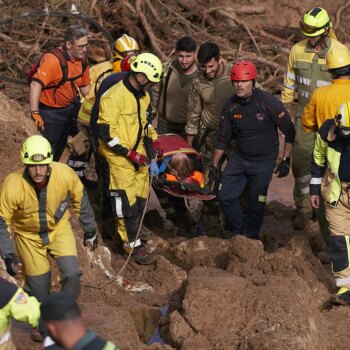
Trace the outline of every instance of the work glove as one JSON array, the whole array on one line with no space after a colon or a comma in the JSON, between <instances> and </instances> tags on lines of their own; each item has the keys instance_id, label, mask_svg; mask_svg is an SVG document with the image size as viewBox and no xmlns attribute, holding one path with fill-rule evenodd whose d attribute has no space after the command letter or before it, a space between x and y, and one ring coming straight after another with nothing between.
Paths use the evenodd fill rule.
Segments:
<instances>
[{"instance_id":1,"label":"work glove","mask_svg":"<svg viewBox=\"0 0 350 350\"><path fill-rule=\"evenodd\" d=\"M31 114L31 116L34 121L35 125L38 129L39 131L43 131L44 129L44 122L41 116L39 111L32 111Z\"/></svg>"},{"instance_id":2,"label":"work glove","mask_svg":"<svg viewBox=\"0 0 350 350\"><path fill-rule=\"evenodd\" d=\"M276 176L279 178L281 178L285 177L289 174L290 168L290 158L288 157L289 158L284 157L283 159L278 165L275 169L274 173L279 175Z\"/></svg>"},{"instance_id":3,"label":"work glove","mask_svg":"<svg viewBox=\"0 0 350 350\"><path fill-rule=\"evenodd\" d=\"M151 176L156 176L158 175L160 171L156 161L155 158L153 161L152 159L149 170Z\"/></svg>"},{"instance_id":4,"label":"work glove","mask_svg":"<svg viewBox=\"0 0 350 350\"><path fill-rule=\"evenodd\" d=\"M128 154L125 156L130 159L130 161L139 166L145 166L150 164L150 159L148 158L144 155L140 153L133 150L129 150Z\"/></svg>"},{"instance_id":5,"label":"work glove","mask_svg":"<svg viewBox=\"0 0 350 350\"><path fill-rule=\"evenodd\" d=\"M212 164L209 168L209 172L208 177L209 181L208 185L209 189L212 193L214 193L218 192L220 184L221 178L222 173L221 170L213 165Z\"/></svg>"},{"instance_id":6,"label":"work glove","mask_svg":"<svg viewBox=\"0 0 350 350\"><path fill-rule=\"evenodd\" d=\"M93 251L97 248L98 244L98 236L96 230L94 230L90 232L85 232L84 235L84 246L86 246L90 247L91 251Z\"/></svg>"},{"instance_id":7,"label":"work glove","mask_svg":"<svg viewBox=\"0 0 350 350\"><path fill-rule=\"evenodd\" d=\"M160 142L158 140L154 140L156 141L153 141L151 145L152 145L152 149L156 157L157 157L157 156L161 158L162 157L164 152L162 147L161 146Z\"/></svg>"},{"instance_id":8,"label":"work glove","mask_svg":"<svg viewBox=\"0 0 350 350\"><path fill-rule=\"evenodd\" d=\"M15 276L22 273L22 265L19 260L17 256L13 253L10 253L3 257L6 266L6 270L8 274L14 277Z\"/></svg>"}]
</instances>

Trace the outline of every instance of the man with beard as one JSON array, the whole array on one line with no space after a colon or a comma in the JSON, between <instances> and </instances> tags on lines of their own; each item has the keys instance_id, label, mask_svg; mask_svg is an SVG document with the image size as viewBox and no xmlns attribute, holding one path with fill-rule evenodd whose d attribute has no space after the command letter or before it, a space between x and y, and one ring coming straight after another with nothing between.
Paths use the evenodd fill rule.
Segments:
<instances>
[{"instance_id":1,"label":"man with beard","mask_svg":"<svg viewBox=\"0 0 350 350\"><path fill-rule=\"evenodd\" d=\"M204 168L204 173L207 173L213 158L216 132L219 125L221 109L226 101L232 96L233 92L232 85L230 79L230 65L225 64L221 57L218 45L210 42L206 42L199 47L197 57L202 73L200 77L193 80L188 102L187 119L185 129L187 136L187 141L191 147L194 142L194 145L200 152Z\"/></svg>"},{"instance_id":2,"label":"man with beard","mask_svg":"<svg viewBox=\"0 0 350 350\"><path fill-rule=\"evenodd\" d=\"M90 84L89 70L87 64L88 32L82 27L78 25L72 25L66 31L64 37L65 43L55 51L57 53L48 52L44 54L30 84L30 99L31 115L35 125L52 146L54 161L59 161L67 142L68 136L77 134L77 117L80 107L80 101L79 92L84 96L88 93Z\"/></svg>"},{"instance_id":3,"label":"man with beard","mask_svg":"<svg viewBox=\"0 0 350 350\"><path fill-rule=\"evenodd\" d=\"M311 10L306 12L300 21L300 27L301 31L306 38L293 46L290 53L288 64L284 79L284 85L281 97L282 102L289 111L297 90L298 94L298 108L294 120L296 135L292 158L293 158L292 169L295 181L293 194L296 208L295 217L293 224L294 229L299 230L304 228L313 215L313 211L309 201L310 161L314 144L315 135L314 132L305 133L301 121L301 117L313 91L318 87L331 84L331 76L328 71L326 65L326 53L337 44L336 38L332 29L332 23L326 10L320 7L316 7Z\"/></svg>"},{"instance_id":4,"label":"man with beard","mask_svg":"<svg viewBox=\"0 0 350 350\"><path fill-rule=\"evenodd\" d=\"M157 110L158 123L157 130L159 134L172 133L178 134L185 137L185 127L187 112L187 103L189 94L193 79L198 78L200 74L198 67L195 61L196 49L196 43L193 38L186 36L178 40L176 44L176 59L171 62L165 75L159 85L159 96Z\"/></svg>"},{"instance_id":5,"label":"man with beard","mask_svg":"<svg viewBox=\"0 0 350 350\"><path fill-rule=\"evenodd\" d=\"M231 71L231 79L235 94L230 98L224 106L216 139L214 159L209 174L209 178L216 178L219 171L218 164L232 137L238 140L234 150L231 154L222 176L222 186L218 195L221 208L226 217L231 237L240 234L253 239L259 239L259 234L263 221L268 189L272 176L279 150L279 143L278 128L285 134L285 142L282 162L278 166L275 171L279 178L289 175L290 161L290 155L292 150L295 134L294 126L287 111L279 100L270 94L255 87L255 83L257 76L256 66L249 60L236 61ZM247 186L248 208L245 216L242 210L239 198Z\"/></svg>"}]
</instances>

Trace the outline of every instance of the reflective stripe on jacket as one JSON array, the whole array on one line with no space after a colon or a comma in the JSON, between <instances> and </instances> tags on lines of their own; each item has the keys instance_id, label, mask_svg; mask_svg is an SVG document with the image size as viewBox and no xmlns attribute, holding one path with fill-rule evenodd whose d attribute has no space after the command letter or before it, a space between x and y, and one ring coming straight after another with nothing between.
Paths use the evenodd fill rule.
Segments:
<instances>
[{"instance_id":1,"label":"reflective stripe on jacket","mask_svg":"<svg viewBox=\"0 0 350 350\"><path fill-rule=\"evenodd\" d=\"M94 218L94 214L90 205L88 197L80 180L72 169L65 164L54 162L49 166L49 177L47 186L40 190L35 189L26 171L21 169L7 176L2 185L0 196L0 253L4 255L9 253L13 253L13 246L9 236L9 227L11 226L13 232L32 241L36 241L40 244L47 244L55 231L64 226L70 218L69 207L72 206L84 231L90 232L96 229L96 223Z\"/></svg>"},{"instance_id":2,"label":"reflective stripe on jacket","mask_svg":"<svg viewBox=\"0 0 350 350\"><path fill-rule=\"evenodd\" d=\"M350 100L350 80L338 79L332 80L332 85L317 88L313 93L309 101L304 110L302 117L302 122L305 132L314 132L318 130L324 122L325 120L334 118L340 105Z\"/></svg>"},{"instance_id":3,"label":"reflective stripe on jacket","mask_svg":"<svg viewBox=\"0 0 350 350\"><path fill-rule=\"evenodd\" d=\"M146 156L146 152L143 143L144 139L147 135L154 140L157 140L157 135L152 125L148 123L147 119L148 115L147 110L150 104L150 94L146 92L138 97L125 85L130 84L126 78L115 85L114 85L101 96L99 114L97 124L97 131L99 138L99 150L104 157L113 157L116 164L123 167L134 169L134 166L130 160L125 157L129 149L132 149Z\"/></svg>"},{"instance_id":4,"label":"reflective stripe on jacket","mask_svg":"<svg viewBox=\"0 0 350 350\"><path fill-rule=\"evenodd\" d=\"M337 47L340 43L332 38L326 38L326 47L322 49L319 53L315 53L313 48L309 47L307 39L304 40L294 45L291 50L289 57L288 65L284 77L284 85L281 96L282 103L284 104L293 102L297 90L298 94L298 108L296 117L300 117L313 91L318 87L330 85L331 81L331 77L326 66L326 53L331 48Z\"/></svg>"},{"instance_id":5,"label":"reflective stripe on jacket","mask_svg":"<svg viewBox=\"0 0 350 350\"><path fill-rule=\"evenodd\" d=\"M341 192L341 182L338 175L341 155L341 151L343 143L341 137L335 133L336 128L334 120L327 120L321 127L317 134L316 138L311 168L310 195L321 195L326 203L333 207L337 205Z\"/></svg>"}]
</instances>

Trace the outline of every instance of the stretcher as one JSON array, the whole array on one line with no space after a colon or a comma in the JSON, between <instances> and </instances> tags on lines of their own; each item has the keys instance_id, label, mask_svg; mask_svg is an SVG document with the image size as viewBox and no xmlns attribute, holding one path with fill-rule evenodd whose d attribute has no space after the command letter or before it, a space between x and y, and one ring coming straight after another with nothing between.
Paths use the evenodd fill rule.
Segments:
<instances>
[{"instance_id":1,"label":"stretcher","mask_svg":"<svg viewBox=\"0 0 350 350\"><path fill-rule=\"evenodd\" d=\"M203 171L201 158L199 153L184 140L181 136L173 134L158 135L158 139L163 150L163 154L161 158L159 156L156 160L158 175L153 178L153 185L156 189L161 190L175 197L192 198L203 200L212 200L216 195L210 192L208 189L197 186L193 186L179 179L176 181L164 181L163 174L172 172L169 165L171 158L174 154L183 153L187 155L193 162L195 170L202 172Z\"/></svg>"}]
</instances>

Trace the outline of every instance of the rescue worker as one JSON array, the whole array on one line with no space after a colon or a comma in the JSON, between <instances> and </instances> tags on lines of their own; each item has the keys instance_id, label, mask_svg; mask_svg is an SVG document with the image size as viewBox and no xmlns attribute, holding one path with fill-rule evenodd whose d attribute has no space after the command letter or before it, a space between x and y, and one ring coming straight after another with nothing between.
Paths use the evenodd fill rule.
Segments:
<instances>
[{"instance_id":1,"label":"rescue worker","mask_svg":"<svg viewBox=\"0 0 350 350\"><path fill-rule=\"evenodd\" d=\"M230 65L225 64L220 54L220 49L216 43L206 42L199 47L197 57L202 73L200 77L193 80L188 102L187 117L185 129L187 136L187 142L192 147L195 136L196 138L194 146L200 151L203 164L203 168L205 175L208 171L209 167L213 160L215 137L220 120L220 113L224 104L233 93L232 86L230 79Z\"/></svg>"},{"instance_id":2,"label":"rescue worker","mask_svg":"<svg viewBox=\"0 0 350 350\"><path fill-rule=\"evenodd\" d=\"M83 27L76 25L72 25L66 31L64 37L65 42L63 46L58 49L62 51L66 66L66 78L63 82L64 74L62 63L59 58L50 53L44 54L30 85L30 101L31 115L36 125L45 138L47 138L52 146L54 161L59 161L65 147L69 135L74 136L77 132L76 120L80 107L80 103L79 92L84 96L88 93L90 81L86 58L88 43L88 33Z\"/></svg>"},{"instance_id":3,"label":"rescue worker","mask_svg":"<svg viewBox=\"0 0 350 350\"><path fill-rule=\"evenodd\" d=\"M113 72L120 72L122 71L121 66L122 60L126 57L137 55L140 53L140 49L138 44L136 40L126 34L124 34L119 38L117 39L114 46L112 60L113 58Z\"/></svg>"},{"instance_id":4,"label":"rescue worker","mask_svg":"<svg viewBox=\"0 0 350 350\"><path fill-rule=\"evenodd\" d=\"M295 135L295 130L289 114L280 101L270 94L255 87L257 75L256 67L249 59L235 62L230 75L235 95L229 99L224 106L216 139L215 152L212 165L210 169L209 177L218 180L219 169L218 164L233 135L238 140L235 149L231 154L222 176L222 187L218 194L220 206L226 217L231 236L241 234L253 239L259 239L259 233L262 225L268 189L271 180L279 150L279 140L277 127L285 134L285 142L282 162L278 165L275 171L279 178L288 176L290 165L290 157ZM245 217L243 213L238 199L247 185L248 191L248 209Z\"/></svg>"},{"instance_id":5,"label":"rescue worker","mask_svg":"<svg viewBox=\"0 0 350 350\"><path fill-rule=\"evenodd\" d=\"M317 132L325 120L329 119L333 119L340 105L350 100L350 54L348 48L335 40L332 47L328 50L326 58L327 67L332 77L332 84L315 89L309 101L304 110L301 121L305 132ZM316 212L321 231L327 243L329 239L329 235L328 224L325 217L325 210L323 201L321 199L320 207Z\"/></svg>"},{"instance_id":6,"label":"rescue worker","mask_svg":"<svg viewBox=\"0 0 350 350\"><path fill-rule=\"evenodd\" d=\"M53 162L53 155L50 143L43 136L35 135L26 139L21 149L21 159L25 167L7 176L2 185L0 193L0 253L5 262L8 274L15 276L20 274L22 263L25 280L24 290L41 301L50 293L51 276L49 255L54 258L60 271L62 290L69 291L77 296L80 291L80 272L78 266L77 252L75 238L69 221L70 215L69 207L72 206L84 231L84 245L96 249L98 242L94 215L84 188L72 169L65 164ZM10 229L13 234L16 251L10 235Z\"/></svg>"},{"instance_id":7,"label":"rescue worker","mask_svg":"<svg viewBox=\"0 0 350 350\"><path fill-rule=\"evenodd\" d=\"M156 103L158 104L157 109L157 130L159 134L171 133L178 134L183 137L186 137L185 128L187 113L187 103L192 81L200 76L200 70L195 60L196 56L196 43L192 37L186 36L178 40L176 44L176 59L171 62L166 72L164 77L158 86L159 90L159 97Z\"/></svg>"},{"instance_id":8,"label":"rescue worker","mask_svg":"<svg viewBox=\"0 0 350 350\"><path fill-rule=\"evenodd\" d=\"M149 170L150 158L154 158L156 152L161 155L160 145L157 139L157 135L147 116L147 110L150 104L149 88L160 81L162 74L162 66L160 61L154 54L144 53L137 56L131 65L131 72L121 81L109 89L101 96L99 114L97 124L97 130L100 154L104 159L109 181L109 196L112 203L112 209L116 221L117 231L123 242L124 252L128 254L134 248L132 258L139 263L146 264L154 261L154 257L143 248L137 236L143 211L149 194Z\"/></svg>"},{"instance_id":9,"label":"rescue worker","mask_svg":"<svg viewBox=\"0 0 350 350\"><path fill-rule=\"evenodd\" d=\"M27 295L22 288L20 288L1 277L0 278L0 350L15 350L16 346L13 341L11 334L11 320L12 318L18 321L29 323L34 328L38 327L40 316L40 304L35 297L31 297Z\"/></svg>"},{"instance_id":10,"label":"rescue worker","mask_svg":"<svg viewBox=\"0 0 350 350\"><path fill-rule=\"evenodd\" d=\"M318 131L313 152L313 158L311 167L310 198L312 208L319 209L321 195L326 205L326 217L329 224L330 236L330 249L332 261L332 269L339 292L331 296L331 302L337 304L350 304L350 268L349 263L350 245L349 241L350 233L350 193L349 189L350 173L350 101L347 101L339 107L334 119L329 119L324 122Z\"/></svg>"},{"instance_id":11,"label":"rescue worker","mask_svg":"<svg viewBox=\"0 0 350 350\"><path fill-rule=\"evenodd\" d=\"M96 94L103 80L112 73L118 73L123 71L121 67L124 60L139 53L139 46L135 39L125 34L117 39L113 48L113 57L111 61L106 61L93 66L89 68L90 82L90 88L88 93L83 100L78 116L78 122L85 126L90 127L90 121L91 111L95 100Z\"/></svg>"},{"instance_id":12,"label":"rescue worker","mask_svg":"<svg viewBox=\"0 0 350 350\"><path fill-rule=\"evenodd\" d=\"M295 182L293 194L296 208L293 226L295 230L304 229L308 222L313 216L313 212L309 200L310 161L313 148L315 135L312 133L305 133L301 123L301 117L305 107L314 89L331 83L331 77L325 66L325 58L328 50L338 44L332 29L332 23L326 10L320 7L316 7L311 10L306 12L300 21L300 29L306 39L295 44L292 48L289 57L288 65L284 78L284 84L281 96L282 102L288 110L291 110L291 105L294 99L296 92L298 92L298 108L294 120L296 132L296 137L292 156L293 158L292 169Z\"/></svg>"},{"instance_id":13,"label":"rescue worker","mask_svg":"<svg viewBox=\"0 0 350 350\"><path fill-rule=\"evenodd\" d=\"M68 145L70 148L72 153L69 157L67 163L76 173L88 189L95 190L97 189L97 182L88 180L85 173L94 149L96 150L91 122L91 115L94 103L95 103L97 93L104 79L108 78L112 74L130 71L130 63L135 56L131 55L125 57L119 65L113 66L117 69L121 69L121 72L114 72L112 68L112 62L109 61L103 62L90 68L89 72L91 81L89 93L87 95L83 100L78 116L78 125L79 133L69 141ZM99 159L95 159L95 168L97 177L98 177L100 169ZM125 51L131 54L135 51ZM96 151L95 153L95 158L98 158Z\"/></svg>"},{"instance_id":14,"label":"rescue worker","mask_svg":"<svg viewBox=\"0 0 350 350\"><path fill-rule=\"evenodd\" d=\"M50 336L45 339L47 343L55 344L60 346L66 350L118 350L115 344L100 337L91 330L87 329L81 316L81 311L74 295L64 292L59 293L55 293L47 297L40 306L41 316Z\"/></svg>"}]
</instances>

